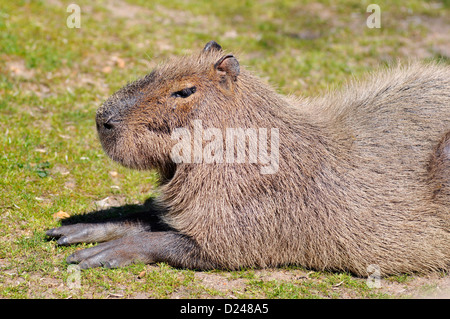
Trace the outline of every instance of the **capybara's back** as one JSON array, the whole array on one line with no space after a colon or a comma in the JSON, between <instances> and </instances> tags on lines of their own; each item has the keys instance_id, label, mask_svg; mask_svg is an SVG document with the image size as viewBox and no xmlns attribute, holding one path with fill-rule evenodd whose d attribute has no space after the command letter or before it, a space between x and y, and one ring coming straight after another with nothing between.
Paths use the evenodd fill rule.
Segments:
<instances>
[{"instance_id":1,"label":"capybara's back","mask_svg":"<svg viewBox=\"0 0 450 319\"><path fill-rule=\"evenodd\" d=\"M318 123L322 123L324 131L330 131L334 141L339 141L338 153L347 164L338 163L340 196L333 197L333 201L345 211L331 224L335 233L332 237L340 240L343 249L339 250L337 245L329 253L339 256L348 254L348 261L353 260L352 271L363 274L369 264L378 265L384 274L391 273L447 269L450 265L450 70L448 66L415 63L375 73L367 81L350 83L342 92L329 95L325 98L308 104L308 110Z\"/></svg>"}]
</instances>

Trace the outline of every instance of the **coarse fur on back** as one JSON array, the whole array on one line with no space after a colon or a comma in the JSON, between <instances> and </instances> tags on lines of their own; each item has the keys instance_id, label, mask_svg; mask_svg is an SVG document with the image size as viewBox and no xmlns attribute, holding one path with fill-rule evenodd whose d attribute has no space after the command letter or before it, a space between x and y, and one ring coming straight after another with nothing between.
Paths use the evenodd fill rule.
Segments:
<instances>
[{"instance_id":1,"label":"coarse fur on back","mask_svg":"<svg viewBox=\"0 0 450 319\"><path fill-rule=\"evenodd\" d=\"M175 58L158 67L144 78L128 85L114 94L97 112L97 123L101 142L108 156L126 166L139 169L158 169L162 177L161 195L158 201L165 222L174 232L183 236L171 252L180 254L179 258L171 257L167 261L175 266L194 268L211 268L270 267L293 264L320 270L341 270L367 277L369 265L377 265L383 275L402 273L448 270L450 265L450 70L447 65L414 63L400 65L375 72L363 80L350 82L342 89L317 98L284 97L240 65L234 56L225 52L216 43L209 43L201 53ZM259 163L174 163L170 155L176 141L171 137L175 129L184 127L192 131L195 120L201 120L203 128L215 128L223 132L228 128L277 128L279 132L279 168L275 174L261 174ZM192 248L184 255L183 244L188 241Z\"/></svg>"},{"instance_id":2,"label":"coarse fur on back","mask_svg":"<svg viewBox=\"0 0 450 319\"><path fill-rule=\"evenodd\" d=\"M163 187L162 201L168 208L166 219L172 227L194 238L204 246L217 265L234 269L240 266L270 267L285 264L298 264L315 269L344 270L367 276L367 267L372 264L379 266L383 274L449 269L450 261L449 208L450 152L437 154L437 149L449 144L450 118L450 72L448 68L434 65L411 64L376 73L364 82L352 82L341 92L330 94L324 99L302 100L290 105L269 88L250 76L248 85L240 88L246 94L239 94L240 102L231 115L219 114L231 122L228 127L280 127L280 168L278 174L261 176L257 166L217 164L185 164L178 166L173 179ZM434 170L441 170L440 179L434 181L430 174ZM441 162L431 162L432 156L441 158Z\"/></svg>"}]
</instances>

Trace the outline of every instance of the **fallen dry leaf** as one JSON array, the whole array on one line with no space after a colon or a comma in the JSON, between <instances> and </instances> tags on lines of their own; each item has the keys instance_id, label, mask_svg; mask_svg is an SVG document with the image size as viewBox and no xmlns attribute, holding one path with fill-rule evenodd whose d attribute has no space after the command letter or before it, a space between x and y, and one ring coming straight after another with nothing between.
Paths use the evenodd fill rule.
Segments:
<instances>
[{"instance_id":1,"label":"fallen dry leaf","mask_svg":"<svg viewBox=\"0 0 450 319\"><path fill-rule=\"evenodd\" d=\"M145 276L146 272L145 270L141 272L138 274L138 279L141 279Z\"/></svg>"},{"instance_id":2,"label":"fallen dry leaf","mask_svg":"<svg viewBox=\"0 0 450 319\"><path fill-rule=\"evenodd\" d=\"M110 171L109 173L111 177L117 177L118 176L118 172L116 171Z\"/></svg>"},{"instance_id":3,"label":"fallen dry leaf","mask_svg":"<svg viewBox=\"0 0 450 319\"><path fill-rule=\"evenodd\" d=\"M70 216L67 212L61 211L56 212L58 213L53 214L53 217L56 219L65 219L70 217Z\"/></svg>"},{"instance_id":4,"label":"fallen dry leaf","mask_svg":"<svg viewBox=\"0 0 450 319\"><path fill-rule=\"evenodd\" d=\"M105 73L110 73L112 70L113 69L109 66L104 66L106 67L102 68L102 72Z\"/></svg>"},{"instance_id":5,"label":"fallen dry leaf","mask_svg":"<svg viewBox=\"0 0 450 319\"><path fill-rule=\"evenodd\" d=\"M118 67L123 69L125 66L125 61L123 59L116 57L115 61Z\"/></svg>"},{"instance_id":6,"label":"fallen dry leaf","mask_svg":"<svg viewBox=\"0 0 450 319\"><path fill-rule=\"evenodd\" d=\"M116 64L119 68L124 68L125 66L125 61L121 58L116 56L112 56L109 60Z\"/></svg>"},{"instance_id":7,"label":"fallen dry leaf","mask_svg":"<svg viewBox=\"0 0 450 319\"><path fill-rule=\"evenodd\" d=\"M333 285L332 288L336 288L340 286L345 282L343 281L342 281L338 283Z\"/></svg>"}]
</instances>

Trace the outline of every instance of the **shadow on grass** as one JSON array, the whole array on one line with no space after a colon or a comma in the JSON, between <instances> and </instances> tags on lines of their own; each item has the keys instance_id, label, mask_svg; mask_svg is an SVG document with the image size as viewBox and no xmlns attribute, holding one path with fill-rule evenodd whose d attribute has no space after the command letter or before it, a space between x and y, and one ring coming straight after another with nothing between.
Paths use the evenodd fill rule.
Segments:
<instances>
[{"instance_id":1,"label":"shadow on grass","mask_svg":"<svg viewBox=\"0 0 450 319\"><path fill-rule=\"evenodd\" d=\"M170 229L162 220L161 216L163 212L161 209L156 206L153 198L149 198L141 205L125 205L117 207L112 207L88 213L74 215L61 220L61 226L71 225L81 223L93 224L111 222L127 222L134 223L138 222L142 224L149 225L152 231L165 231Z\"/></svg>"}]
</instances>

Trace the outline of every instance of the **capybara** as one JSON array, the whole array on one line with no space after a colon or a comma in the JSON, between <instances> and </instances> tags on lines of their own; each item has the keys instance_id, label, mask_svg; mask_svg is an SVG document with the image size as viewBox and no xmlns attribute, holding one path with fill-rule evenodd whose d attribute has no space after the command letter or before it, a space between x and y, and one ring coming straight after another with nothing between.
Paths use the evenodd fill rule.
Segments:
<instances>
[{"instance_id":1,"label":"capybara","mask_svg":"<svg viewBox=\"0 0 450 319\"><path fill-rule=\"evenodd\" d=\"M46 235L59 238L58 243L66 245L81 242L105 242L76 252L66 259L71 263L80 263L80 267L119 267L134 262L165 262L173 266L197 269L237 269L241 267L274 267L293 264L316 270L347 271L359 276L367 276L369 264L378 266L383 276L391 274L448 270L450 261L450 67L443 64L410 62L379 70L359 81L353 80L340 89L316 98L284 97L241 65L236 57L226 52L215 42L211 40L200 53L174 58L157 67L149 74L114 93L97 111L96 122L100 141L106 153L114 160L127 167L143 170L157 169L161 177L160 194L151 210L159 215L161 228L153 229L143 218L68 225L49 230Z\"/></svg>"}]
</instances>

